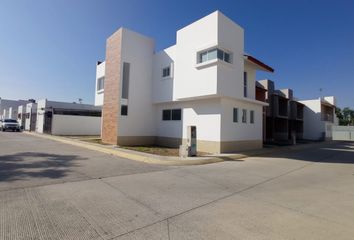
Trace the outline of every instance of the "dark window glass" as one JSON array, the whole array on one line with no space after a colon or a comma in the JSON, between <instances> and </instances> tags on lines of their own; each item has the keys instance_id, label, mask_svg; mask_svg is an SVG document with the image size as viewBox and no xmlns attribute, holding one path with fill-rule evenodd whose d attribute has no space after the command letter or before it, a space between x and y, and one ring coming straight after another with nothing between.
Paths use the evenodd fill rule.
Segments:
<instances>
[{"instance_id":1,"label":"dark window glass","mask_svg":"<svg viewBox=\"0 0 354 240\"><path fill-rule=\"evenodd\" d=\"M247 110L243 109L242 114L242 122L245 123L247 122Z\"/></svg>"},{"instance_id":2,"label":"dark window glass","mask_svg":"<svg viewBox=\"0 0 354 240\"><path fill-rule=\"evenodd\" d=\"M103 90L104 88L104 82L105 78L103 77L102 77L98 79L97 82L97 91Z\"/></svg>"},{"instance_id":3,"label":"dark window glass","mask_svg":"<svg viewBox=\"0 0 354 240\"><path fill-rule=\"evenodd\" d=\"M129 86L130 70L130 64L125 62L123 64L123 74L122 91L122 98L124 99L128 99L129 91Z\"/></svg>"},{"instance_id":4,"label":"dark window glass","mask_svg":"<svg viewBox=\"0 0 354 240\"><path fill-rule=\"evenodd\" d=\"M51 117L52 115L53 114L60 115L64 115L81 116L94 116L96 117L101 116L101 111L97 110L89 110L71 109L59 109L55 108L57 109L53 109L53 113L51 112L46 112L47 117Z\"/></svg>"},{"instance_id":5,"label":"dark window glass","mask_svg":"<svg viewBox=\"0 0 354 240\"><path fill-rule=\"evenodd\" d=\"M5 119L4 122L7 123L17 123L17 121L12 119Z\"/></svg>"},{"instance_id":6,"label":"dark window glass","mask_svg":"<svg viewBox=\"0 0 354 240\"><path fill-rule=\"evenodd\" d=\"M247 87L248 89L247 84L247 80L248 82L247 77L247 72L244 72L244 97L247 97Z\"/></svg>"},{"instance_id":7,"label":"dark window glass","mask_svg":"<svg viewBox=\"0 0 354 240\"><path fill-rule=\"evenodd\" d=\"M127 116L128 114L128 106L126 105L121 105L121 115L123 116Z\"/></svg>"},{"instance_id":8,"label":"dark window glass","mask_svg":"<svg viewBox=\"0 0 354 240\"><path fill-rule=\"evenodd\" d=\"M252 123L253 125L254 121L254 111L252 111L254 110L250 111L250 123Z\"/></svg>"},{"instance_id":9,"label":"dark window glass","mask_svg":"<svg viewBox=\"0 0 354 240\"><path fill-rule=\"evenodd\" d=\"M217 51L217 55L218 59L223 60L224 60L224 52L223 51L218 49Z\"/></svg>"},{"instance_id":10,"label":"dark window glass","mask_svg":"<svg viewBox=\"0 0 354 240\"><path fill-rule=\"evenodd\" d=\"M181 109L173 109L172 112L172 120L181 120Z\"/></svg>"},{"instance_id":11,"label":"dark window glass","mask_svg":"<svg viewBox=\"0 0 354 240\"><path fill-rule=\"evenodd\" d=\"M165 67L167 68L163 68L162 76L165 77L171 76L170 75L170 67Z\"/></svg>"},{"instance_id":12,"label":"dark window glass","mask_svg":"<svg viewBox=\"0 0 354 240\"><path fill-rule=\"evenodd\" d=\"M162 115L162 120L167 121L167 120L171 120L171 110L163 110Z\"/></svg>"},{"instance_id":13,"label":"dark window glass","mask_svg":"<svg viewBox=\"0 0 354 240\"><path fill-rule=\"evenodd\" d=\"M238 122L238 108L234 108L233 111L233 122Z\"/></svg>"},{"instance_id":14,"label":"dark window glass","mask_svg":"<svg viewBox=\"0 0 354 240\"><path fill-rule=\"evenodd\" d=\"M225 52L224 53L224 61L230 63L231 62L230 59L230 54Z\"/></svg>"}]
</instances>

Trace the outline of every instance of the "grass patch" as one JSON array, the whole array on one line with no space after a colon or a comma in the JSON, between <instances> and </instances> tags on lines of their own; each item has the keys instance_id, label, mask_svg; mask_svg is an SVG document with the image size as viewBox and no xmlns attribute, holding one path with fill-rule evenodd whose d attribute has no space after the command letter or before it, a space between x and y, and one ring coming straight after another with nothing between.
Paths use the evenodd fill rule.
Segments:
<instances>
[{"instance_id":1,"label":"grass patch","mask_svg":"<svg viewBox=\"0 0 354 240\"><path fill-rule=\"evenodd\" d=\"M179 155L179 148L174 148L158 146L121 146L121 148L131 150L147 153L152 154L163 156L173 156L178 157ZM197 156L199 157L208 155L207 153L201 152L197 152Z\"/></svg>"},{"instance_id":2,"label":"grass patch","mask_svg":"<svg viewBox=\"0 0 354 240\"><path fill-rule=\"evenodd\" d=\"M179 156L179 149L177 148L172 148L157 146L121 146L121 148L131 150L147 153L152 154L164 156Z\"/></svg>"}]
</instances>

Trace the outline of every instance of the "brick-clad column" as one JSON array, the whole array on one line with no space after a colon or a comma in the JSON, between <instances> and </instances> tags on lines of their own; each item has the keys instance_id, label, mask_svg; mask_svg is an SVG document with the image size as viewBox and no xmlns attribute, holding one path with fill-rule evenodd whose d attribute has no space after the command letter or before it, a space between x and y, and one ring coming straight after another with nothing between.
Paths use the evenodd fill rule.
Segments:
<instances>
[{"instance_id":1,"label":"brick-clad column","mask_svg":"<svg viewBox=\"0 0 354 240\"><path fill-rule=\"evenodd\" d=\"M110 144L117 144L118 136L118 129L120 109L120 86L122 70L121 58L122 36L122 29L120 29L107 39L106 46L106 59L105 72L104 95L104 102L102 112L102 142Z\"/></svg>"}]
</instances>

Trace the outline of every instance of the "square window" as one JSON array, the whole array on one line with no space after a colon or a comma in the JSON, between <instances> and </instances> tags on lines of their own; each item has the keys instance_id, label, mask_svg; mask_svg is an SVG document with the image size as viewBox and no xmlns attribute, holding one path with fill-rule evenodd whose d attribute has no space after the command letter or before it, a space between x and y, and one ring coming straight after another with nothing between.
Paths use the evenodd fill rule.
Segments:
<instances>
[{"instance_id":1,"label":"square window","mask_svg":"<svg viewBox=\"0 0 354 240\"><path fill-rule=\"evenodd\" d=\"M171 110L163 110L162 115L162 120L166 121L171 120Z\"/></svg>"},{"instance_id":2,"label":"square window","mask_svg":"<svg viewBox=\"0 0 354 240\"><path fill-rule=\"evenodd\" d=\"M173 109L172 112L172 120L181 120L181 109Z\"/></svg>"},{"instance_id":3,"label":"square window","mask_svg":"<svg viewBox=\"0 0 354 240\"><path fill-rule=\"evenodd\" d=\"M121 115L123 116L127 116L128 114L128 106L126 105L121 105Z\"/></svg>"},{"instance_id":4,"label":"square window","mask_svg":"<svg viewBox=\"0 0 354 240\"><path fill-rule=\"evenodd\" d=\"M238 122L238 108L233 108L233 122Z\"/></svg>"}]
</instances>

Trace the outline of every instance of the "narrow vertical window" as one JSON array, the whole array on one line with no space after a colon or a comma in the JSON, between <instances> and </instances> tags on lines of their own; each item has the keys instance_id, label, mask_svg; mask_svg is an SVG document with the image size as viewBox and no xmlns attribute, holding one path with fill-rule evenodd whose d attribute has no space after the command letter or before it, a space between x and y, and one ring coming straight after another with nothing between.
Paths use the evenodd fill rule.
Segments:
<instances>
[{"instance_id":1,"label":"narrow vertical window","mask_svg":"<svg viewBox=\"0 0 354 240\"><path fill-rule=\"evenodd\" d=\"M123 62L123 72L122 89L122 98L124 99L128 99L129 93L129 86L130 68L130 63Z\"/></svg>"},{"instance_id":2,"label":"narrow vertical window","mask_svg":"<svg viewBox=\"0 0 354 240\"><path fill-rule=\"evenodd\" d=\"M103 90L104 88L104 82L105 78L103 77L102 77L98 79L97 82L97 91Z\"/></svg>"},{"instance_id":3,"label":"narrow vertical window","mask_svg":"<svg viewBox=\"0 0 354 240\"><path fill-rule=\"evenodd\" d=\"M248 110L244 109L242 111L242 123L247 123L247 111Z\"/></svg>"},{"instance_id":4,"label":"narrow vertical window","mask_svg":"<svg viewBox=\"0 0 354 240\"><path fill-rule=\"evenodd\" d=\"M128 106L126 105L121 105L121 115L123 116L127 116L128 114Z\"/></svg>"},{"instance_id":5,"label":"narrow vertical window","mask_svg":"<svg viewBox=\"0 0 354 240\"><path fill-rule=\"evenodd\" d=\"M252 123L253 125L254 121L254 112L252 109L250 112L250 123Z\"/></svg>"},{"instance_id":6,"label":"narrow vertical window","mask_svg":"<svg viewBox=\"0 0 354 240\"><path fill-rule=\"evenodd\" d=\"M238 122L238 108L233 108L233 122Z\"/></svg>"},{"instance_id":7,"label":"narrow vertical window","mask_svg":"<svg viewBox=\"0 0 354 240\"><path fill-rule=\"evenodd\" d=\"M247 72L244 72L244 97L247 97L247 92L248 88L247 83L248 82L247 77Z\"/></svg>"}]
</instances>

